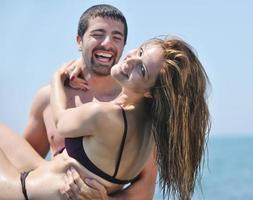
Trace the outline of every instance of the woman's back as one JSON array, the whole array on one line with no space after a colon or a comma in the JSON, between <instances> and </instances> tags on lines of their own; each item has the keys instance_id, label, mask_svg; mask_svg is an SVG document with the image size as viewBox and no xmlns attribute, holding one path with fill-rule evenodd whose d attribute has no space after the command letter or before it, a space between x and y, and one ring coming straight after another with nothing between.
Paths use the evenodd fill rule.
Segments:
<instances>
[{"instance_id":1,"label":"woman's back","mask_svg":"<svg viewBox=\"0 0 253 200\"><path fill-rule=\"evenodd\" d=\"M74 138L69 138L65 140L66 148L70 156L75 158L85 166L89 171L103 179L107 180L104 184L109 191L113 188L118 188L119 184L126 184L135 178L139 174L150 155L153 149L153 145L154 143L151 134L147 116L142 106L138 107L124 109L120 106L113 103L97 102L91 104L96 104L97 118L95 121L96 127L89 136Z\"/></svg>"}]
</instances>

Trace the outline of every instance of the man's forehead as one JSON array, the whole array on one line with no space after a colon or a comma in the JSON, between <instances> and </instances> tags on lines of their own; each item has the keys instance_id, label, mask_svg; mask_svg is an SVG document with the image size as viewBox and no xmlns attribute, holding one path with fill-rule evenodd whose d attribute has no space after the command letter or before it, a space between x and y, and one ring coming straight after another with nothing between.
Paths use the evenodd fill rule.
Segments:
<instances>
[{"instance_id":1,"label":"man's forehead","mask_svg":"<svg viewBox=\"0 0 253 200\"><path fill-rule=\"evenodd\" d=\"M112 32L116 32L114 31L121 33L122 36L124 36L124 25L120 20L116 20L108 17L103 18L101 17L94 17L89 20L88 30L90 31L101 30L107 31L108 30Z\"/></svg>"},{"instance_id":2,"label":"man's forehead","mask_svg":"<svg viewBox=\"0 0 253 200\"><path fill-rule=\"evenodd\" d=\"M116 26L122 26L124 29L124 25L122 21L118 19L116 19L109 17L104 17L96 16L98 17L93 17L89 19L89 25L96 25L96 23L104 25L109 24L114 24Z\"/></svg>"}]
</instances>

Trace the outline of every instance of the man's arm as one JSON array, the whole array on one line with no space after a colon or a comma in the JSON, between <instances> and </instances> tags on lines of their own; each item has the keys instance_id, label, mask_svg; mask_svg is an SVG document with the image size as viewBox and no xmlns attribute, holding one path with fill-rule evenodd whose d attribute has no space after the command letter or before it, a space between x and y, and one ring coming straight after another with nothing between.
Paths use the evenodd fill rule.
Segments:
<instances>
[{"instance_id":1,"label":"man's arm","mask_svg":"<svg viewBox=\"0 0 253 200\"><path fill-rule=\"evenodd\" d=\"M41 88L34 97L31 109L29 116L28 123L24 131L23 136L42 157L46 156L49 150L49 144L46 130L43 118L43 113L46 107L49 103L50 93L50 88L51 87L48 86Z\"/></svg>"},{"instance_id":2,"label":"man's arm","mask_svg":"<svg viewBox=\"0 0 253 200\"><path fill-rule=\"evenodd\" d=\"M150 158L147 162L143 170L140 175L139 179L132 185L128 188L120 192L109 197L109 200L152 200L154 195L156 180L157 172L157 168L155 158L153 154L152 154Z\"/></svg>"}]
</instances>

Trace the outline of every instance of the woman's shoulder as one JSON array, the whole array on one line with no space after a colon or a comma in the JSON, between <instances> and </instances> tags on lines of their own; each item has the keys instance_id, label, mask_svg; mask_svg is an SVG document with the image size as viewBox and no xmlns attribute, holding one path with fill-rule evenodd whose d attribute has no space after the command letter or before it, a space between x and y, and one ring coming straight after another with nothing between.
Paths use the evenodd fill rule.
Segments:
<instances>
[{"instance_id":1,"label":"woman's shoulder","mask_svg":"<svg viewBox=\"0 0 253 200\"><path fill-rule=\"evenodd\" d=\"M121 130L123 126L122 119L122 109L120 106L110 102L92 102L91 105L97 114L97 124L99 124L101 129L113 130L112 131L112 132L117 131L117 129Z\"/></svg>"},{"instance_id":2,"label":"woman's shoulder","mask_svg":"<svg viewBox=\"0 0 253 200\"><path fill-rule=\"evenodd\" d=\"M121 112L121 108L120 106L115 104L111 102L104 102L94 101L89 103L89 106L92 106L94 110L95 110L101 114L105 115L109 115L109 116L119 113L120 110Z\"/></svg>"}]
</instances>

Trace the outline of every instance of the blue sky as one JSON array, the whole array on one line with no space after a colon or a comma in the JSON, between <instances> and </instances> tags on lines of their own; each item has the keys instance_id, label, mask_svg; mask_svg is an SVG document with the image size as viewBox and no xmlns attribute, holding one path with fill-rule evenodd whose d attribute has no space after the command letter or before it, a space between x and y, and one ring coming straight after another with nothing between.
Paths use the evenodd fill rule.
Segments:
<instances>
[{"instance_id":1,"label":"blue sky","mask_svg":"<svg viewBox=\"0 0 253 200\"><path fill-rule=\"evenodd\" d=\"M249 0L225 0L221 1L185 0L178 1L160 0L152 1L140 0L132 2L128 0L103 1L59 0L52 1L46 0L42 1L28 0L24 1L0 0L1 4L0 11L0 68L1 72L0 85L0 121L6 123L17 131L22 132L26 124L33 97L38 89L50 81L52 73L64 62L79 57L75 41L76 31L79 18L83 11L92 5L100 3L107 3L118 7L126 16L129 28L129 36L125 52L140 45L145 40L155 36L167 34L180 36L194 47L206 70L212 84L209 100L210 110L212 117L212 128L211 135L222 136L243 134L253 134L253 83L252 79L253 69L252 49L253 45L253 28L252 24L253 14L253 2Z\"/></svg>"}]
</instances>

